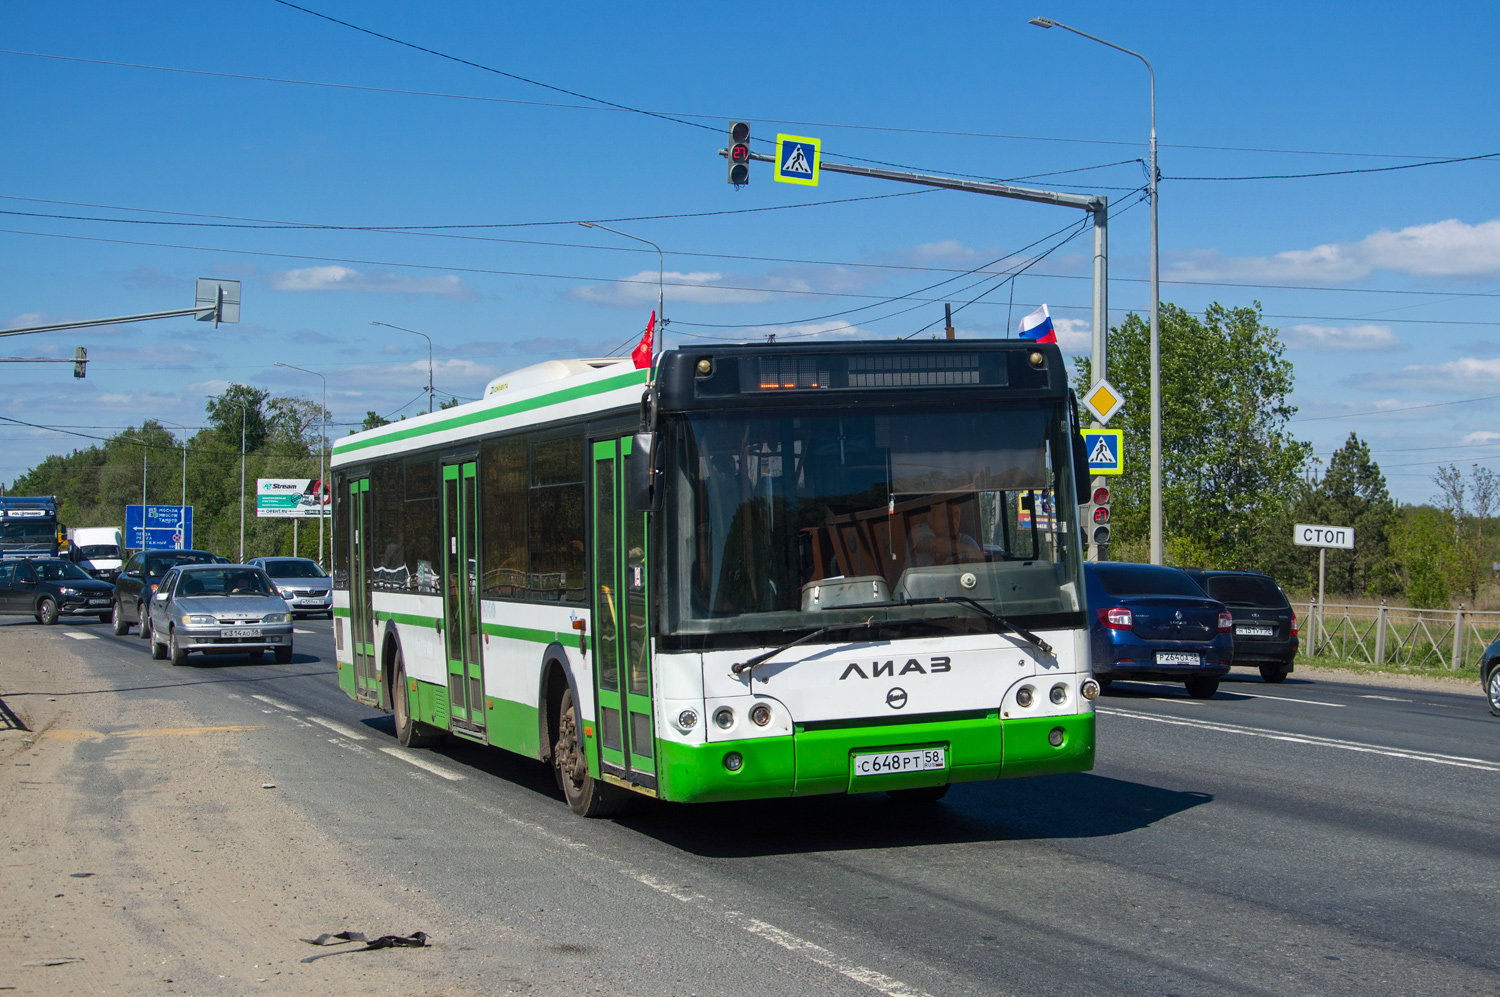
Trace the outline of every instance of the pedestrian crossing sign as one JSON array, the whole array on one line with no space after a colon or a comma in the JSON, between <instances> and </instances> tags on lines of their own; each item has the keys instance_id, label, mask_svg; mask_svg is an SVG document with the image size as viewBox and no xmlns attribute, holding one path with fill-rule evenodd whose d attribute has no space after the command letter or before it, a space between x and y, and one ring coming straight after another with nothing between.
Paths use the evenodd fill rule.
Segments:
<instances>
[{"instance_id":1,"label":"pedestrian crossing sign","mask_svg":"<svg viewBox=\"0 0 1500 997\"><path fill-rule=\"evenodd\" d=\"M776 167L774 177L775 181L817 186L820 160L820 139L778 134L776 149Z\"/></svg>"},{"instance_id":2,"label":"pedestrian crossing sign","mask_svg":"<svg viewBox=\"0 0 1500 997\"><path fill-rule=\"evenodd\" d=\"M1094 475L1119 475L1123 473L1123 448L1122 444L1123 430L1087 429L1083 433L1090 473Z\"/></svg>"}]
</instances>

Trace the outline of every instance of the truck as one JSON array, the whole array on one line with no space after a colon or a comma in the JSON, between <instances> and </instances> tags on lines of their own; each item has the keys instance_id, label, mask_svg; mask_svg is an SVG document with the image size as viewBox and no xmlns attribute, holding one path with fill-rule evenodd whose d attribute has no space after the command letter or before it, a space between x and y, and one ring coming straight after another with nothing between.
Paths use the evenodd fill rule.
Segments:
<instances>
[{"instance_id":1,"label":"truck","mask_svg":"<svg viewBox=\"0 0 1500 997\"><path fill-rule=\"evenodd\" d=\"M74 528L69 530L69 545L67 557L101 580L112 581L119 575L123 560L123 540L121 528L111 527Z\"/></svg>"},{"instance_id":2,"label":"truck","mask_svg":"<svg viewBox=\"0 0 1500 997\"><path fill-rule=\"evenodd\" d=\"M57 556L60 546L66 542L66 534L59 524L57 514L57 499L53 496L0 496L0 558L24 558Z\"/></svg>"}]
</instances>

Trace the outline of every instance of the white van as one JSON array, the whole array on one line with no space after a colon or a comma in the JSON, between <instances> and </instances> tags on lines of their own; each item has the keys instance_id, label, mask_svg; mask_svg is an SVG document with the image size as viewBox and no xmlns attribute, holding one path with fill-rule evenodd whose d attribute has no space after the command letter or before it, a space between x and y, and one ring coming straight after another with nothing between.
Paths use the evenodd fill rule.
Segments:
<instances>
[{"instance_id":1,"label":"white van","mask_svg":"<svg viewBox=\"0 0 1500 997\"><path fill-rule=\"evenodd\" d=\"M106 581L113 581L120 572L123 558L121 529L115 527L77 528L69 530L69 548L66 556L96 577Z\"/></svg>"}]
</instances>

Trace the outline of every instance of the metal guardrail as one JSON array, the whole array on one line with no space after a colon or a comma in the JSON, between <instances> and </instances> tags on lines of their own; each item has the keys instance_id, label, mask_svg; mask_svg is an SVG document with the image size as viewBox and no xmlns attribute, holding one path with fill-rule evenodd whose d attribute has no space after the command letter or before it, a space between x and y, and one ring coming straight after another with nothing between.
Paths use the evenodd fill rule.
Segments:
<instances>
[{"instance_id":1,"label":"metal guardrail","mask_svg":"<svg viewBox=\"0 0 1500 997\"><path fill-rule=\"evenodd\" d=\"M1479 664L1485 648L1500 636L1500 612L1467 610L1461 605L1455 610L1427 609L1367 605L1325 604L1320 607L1315 601L1294 605L1300 614L1305 609L1301 654L1331 654L1349 660L1380 666L1405 668L1438 666L1451 669Z\"/></svg>"}]
</instances>

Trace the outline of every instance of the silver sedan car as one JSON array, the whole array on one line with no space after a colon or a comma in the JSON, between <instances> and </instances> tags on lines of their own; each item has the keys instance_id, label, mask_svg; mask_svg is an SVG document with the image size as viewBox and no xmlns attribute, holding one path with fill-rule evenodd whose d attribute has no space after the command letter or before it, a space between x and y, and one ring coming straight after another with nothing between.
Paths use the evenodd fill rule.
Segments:
<instances>
[{"instance_id":1,"label":"silver sedan car","mask_svg":"<svg viewBox=\"0 0 1500 997\"><path fill-rule=\"evenodd\" d=\"M265 572L255 566L207 564L174 566L159 583L150 603L143 628L156 660L170 658L174 665L185 664L189 653L248 654L251 660L259 660L267 649L274 652L276 663L289 664L293 652L292 613Z\"/></svg>"},{"instance_id":2,"label":"silver sedan car","mask_svg":"<svg viewBox=\"0 0 1500 997\"><path fill-rule=\"evenodd\" d=\"M279 593L287 602L296 618L325 613L331 619L333 615L331 588L331 577L311 558L289 557L266 557L250 559L247 563L266 571Z\"/></svg>"}]
</instances>

